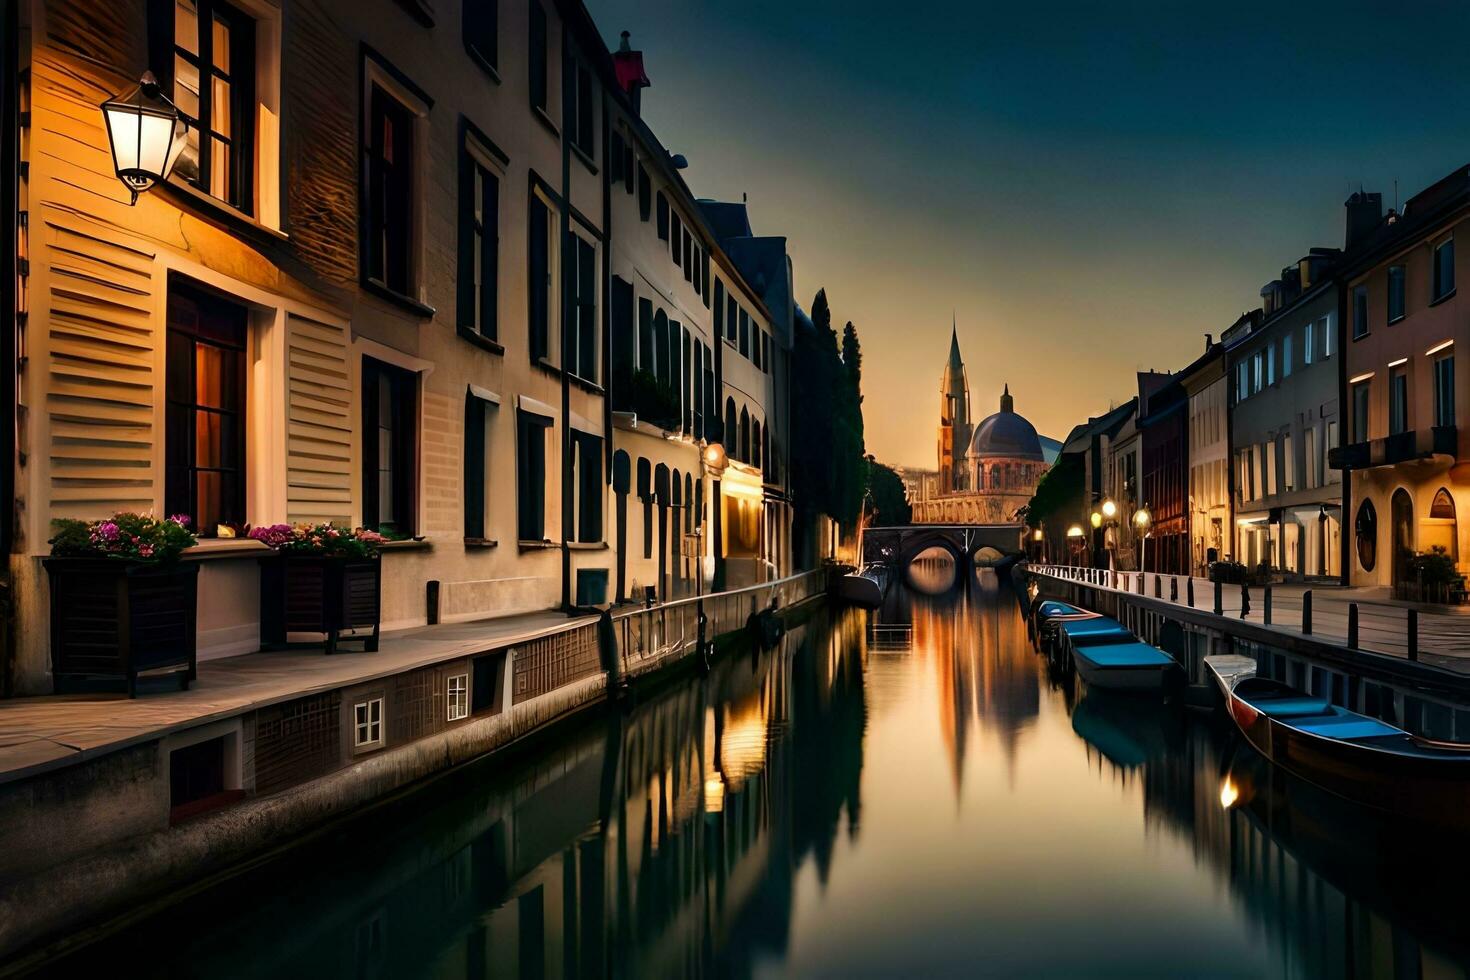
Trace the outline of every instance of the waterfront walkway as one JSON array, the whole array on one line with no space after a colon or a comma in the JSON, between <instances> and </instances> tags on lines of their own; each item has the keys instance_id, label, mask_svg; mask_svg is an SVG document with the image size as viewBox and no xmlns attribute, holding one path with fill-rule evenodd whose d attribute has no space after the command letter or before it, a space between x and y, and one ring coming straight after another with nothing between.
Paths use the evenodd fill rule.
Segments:
<instances>
[{"instance_id":1,"label":"waterfront walkway","mask_svg":"<svg viewBox=\"0 0 1470 980\"><path fill-rule=\"evenodd\" d=\"M343 651L328 657L319 646L260 652L201 662L190 690L149 693L133 699L114 693L46 696L0 701L0 783L12 781L198 725L312 693L358 684L421 667L509 646L593 622L596 616L569 617L554 610L494 619L414 628L383 634L377 653L360 652L356 642L345 641Z\"/></svg>"},{"instance_id":2,"label":"waterfront walkway","mask_svg":"<svg viewBox=\"0 0 1470 980\"><path fill-rule=\"evenodd\" d=\"M1303 636L1304 592L1312 592L1311 637L1348 646L1350 607L1356 605L1358 612L1358 649L1406 659L1410 658L1409 613L1417 613L1417 661L1463 674L1470 674L1470 608L1409 603L1393 599L1389 589L1309 584L1276 584L1271 587L1270 621L1266 619L1265 587L1222 585L1222 617L1244 621ZM1215 583L1207 579L1062 566L1038 565L1033 571L1185 606L1188 602L1188 583L1193 581L1195 610L1213 612ZM1245 593L1250 597L1245 616L1241 615Z\"/></svg>"}]
</instances>

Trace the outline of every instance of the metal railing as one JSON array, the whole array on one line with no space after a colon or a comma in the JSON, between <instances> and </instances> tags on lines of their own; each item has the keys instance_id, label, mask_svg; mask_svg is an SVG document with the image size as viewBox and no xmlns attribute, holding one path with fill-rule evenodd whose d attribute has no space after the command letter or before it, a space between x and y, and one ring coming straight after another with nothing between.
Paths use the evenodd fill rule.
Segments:
<instances>
[{"instance_id":1,"label":"metal railing","mask_svg":"<svg viewBox=\"0 0 1470 980\"><path fill-rule=\"evenodd\" d=\"M801 602L826 590L827 571L816 569L768 582L701 596L690 596L654 605L615 612L612 617L617 652L624 678L645 673L672 659L680 658L697 645L700 635L700 617L705 617L704 637L710 639L742 629L753 613L766 608L781 608Z\"/></svg>"}]
</instances>

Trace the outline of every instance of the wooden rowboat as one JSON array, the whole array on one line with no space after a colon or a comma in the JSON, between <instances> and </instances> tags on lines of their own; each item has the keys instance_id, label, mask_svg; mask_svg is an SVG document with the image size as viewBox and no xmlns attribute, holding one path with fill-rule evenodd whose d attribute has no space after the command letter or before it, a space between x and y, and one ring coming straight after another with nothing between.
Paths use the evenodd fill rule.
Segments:
<instances>
[{"instance_id":1,"label":"wooden rowboat","mask_svg":"<svg viewBox=\"0 0 1470 980\"><path fill-rule=\"evenodd\" d=\"M1294 775L1342 797L1415 820L1464 827L1470 820L1470 745L1419 738L1385 722L1345 709L1276 681L1255 677L1256 664L1250 658L1232 655L1206 657L1204 661L1224 696L1228 713L1243 737L1266 758Z\"/></svg>"}]
</instances>

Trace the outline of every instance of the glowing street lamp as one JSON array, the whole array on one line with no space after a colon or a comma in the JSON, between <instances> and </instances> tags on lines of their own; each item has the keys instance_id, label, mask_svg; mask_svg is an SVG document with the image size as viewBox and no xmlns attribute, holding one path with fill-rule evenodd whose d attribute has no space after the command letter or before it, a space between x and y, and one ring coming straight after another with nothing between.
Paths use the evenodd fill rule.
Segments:
<instances>
[{"instance_id":1,"label":"glowing street lamp","mask_svg":"<svg viewBox=\"0 0 1470 980\"><path fill-rule=\"evenodd\" d=\"M104 116L116 175L131 194L131 204L135 204L139 194L167 179L184 148L189 127L172 101L162 94L159 84L151 72L145 72L136 88L125 94L106 100L100 107Z\"/></svg>"},{"instance_id":2,"label":"glowing street lamp","mask_svg":"<svg viewBox=\"0 0 1470 980\"><path fill-rule=\"evenodd\" d=\"M1084 536L1084 532L1082 528L1079 524L1073 524L1068 528L1067 535L1068 539L1080 539Z\"/></svg>"},{"instance_id":3,"label":"glowing street lamp","mask_svg":"<svg viewBox=\"0 0 1470 980\"><path fill-rule=\"evenodd\" d=\"M1134 522L1142 538L1142 553L1140 563L1140 571L1146 574L1147 543L1151 516L1146 507L1141 507L1134 513Z\"/></svg>"},{"instance_id":4,"label":"glowing street lamp","mask_svg":"<svg viewBox=\"0 0 1470 980\"><path fill-rule=\"evenodd\" d=\"M1101 508L1102 515L1104 519L1110 521L1116 518L1117 512L1117 504L1110 498L1105 498L1102 503Z\"/></svg>"},{"instance_id":5,"label":"glowing street lamp","mask_svg":"<svg viewBox=\"0 0 1470 980\"><path fill-rule=\"evenodd\" d=\"M728 464L728 457L721 442L711 442L705 448L703 457L706 465L711 471L717 474L723 472Z\"/></svg>"},{"instance_id":6,"label":"glowing street lamp","mask_svg":"<svg viewBox=\"0 0 1470 980\"><path fill-rule=\"evenodd\" d=\"M1090 518L1091 525L1095 529L1101 528L1103 521L1103 516L1100 512L1095 510L1091 513Z\"/></svg>"}]
</instances>

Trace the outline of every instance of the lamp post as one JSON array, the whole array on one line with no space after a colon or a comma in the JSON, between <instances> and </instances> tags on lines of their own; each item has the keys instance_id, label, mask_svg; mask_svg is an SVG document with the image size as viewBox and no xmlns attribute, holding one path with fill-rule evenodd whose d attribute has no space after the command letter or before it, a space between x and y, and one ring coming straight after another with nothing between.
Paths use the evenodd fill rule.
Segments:
<instances>
[{"instance_id":1,"label":"lamp post","mask_svg":"<svg viewBox=\"0 0 1470 980\"><path fill-rule=\"evenodd\" d=\"M1134 515L1134 522L1142 538L1142 554L1140 564L1140 571L1146 574L1147 543L1151 518L1146 506L1138 509Z\"/></svg>"},{"instance_id":2,"label":"lamp post","mask_svg":"<svg viewBox=\"0 0 1470 980\"><path fill-rule=\"evenodd\" d=\"M185 146L189 127L172 101L162 94L159 84L151 72L145 72L136 87L125 94L113 97L100 105L106 125L116 175L131 194L130 204L135 204L139 194L167 179Z\"/></svg>"},{"instance_id":3,"label":"lamp post","mask_svg":"<svg viewBox=\"0 0 1470 980\"><path fill-rule=\"evenodd\" d=\"M1068 529L1066 534L1073 557L1074 564L1080 563L1080 557L1085 546L1083 541L1085 533L1080 524L1073 524Z\"/></svg>"}]
</instances>

